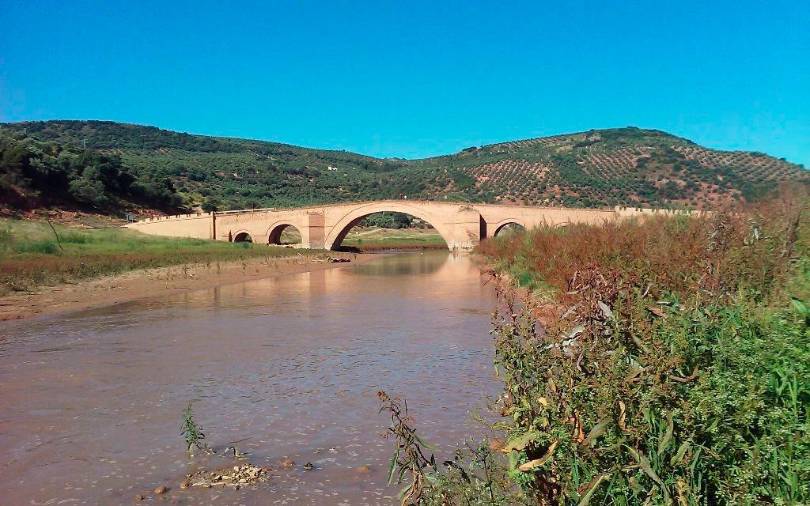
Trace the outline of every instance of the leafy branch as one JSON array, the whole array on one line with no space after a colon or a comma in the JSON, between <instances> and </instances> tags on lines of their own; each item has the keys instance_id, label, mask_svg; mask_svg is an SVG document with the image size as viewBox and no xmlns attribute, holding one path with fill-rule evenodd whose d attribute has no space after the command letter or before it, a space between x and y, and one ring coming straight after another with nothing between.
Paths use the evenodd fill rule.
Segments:
<instances>
[{"instance_id":1,"label":"leafy branch","mask_svg":"<svg viewBox=\"0 0 810 506\"><path fill-rule=\"evenodd\" d=\"M400 484L407 480L407 485L402 491L401 505L419 504L426 489L427 473L431 469L434 473L437 469L434 455L426 456L424 449L431 447L416 434L412 419L408 415L407 401L401 401L390 397L382 390L377 393L381 405L379 413L387 412L391 416L391 426L387 429L386 436L395 438L396 444L396 450L390 461L388 480L389 484L393 483L396 475L396 483Z\"/></svg>"}]
</instances>

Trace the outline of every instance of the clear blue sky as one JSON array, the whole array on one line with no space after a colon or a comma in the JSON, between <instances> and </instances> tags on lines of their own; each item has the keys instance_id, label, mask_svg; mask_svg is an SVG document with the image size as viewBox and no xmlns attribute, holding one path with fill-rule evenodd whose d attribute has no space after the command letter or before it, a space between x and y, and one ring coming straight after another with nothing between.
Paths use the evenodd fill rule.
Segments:
<instances>
[{"instance_id":1,"label":"clear blue sky","mask_svg":"<svg viewBox=\"0 0 810 506\"><path fill-rule=\"evenodd\" d=\"M70 1L0 1L0 121L51 119L104 119L152 125L186 132L266 139L313 147L338 148L379 156L421 157L486 143L606 127L633 125L665 130L714 148L758 150L810 166L810 1L755 1L476 2L292 1L236 3L228 2Z\"/></svg>"}]
</instances>

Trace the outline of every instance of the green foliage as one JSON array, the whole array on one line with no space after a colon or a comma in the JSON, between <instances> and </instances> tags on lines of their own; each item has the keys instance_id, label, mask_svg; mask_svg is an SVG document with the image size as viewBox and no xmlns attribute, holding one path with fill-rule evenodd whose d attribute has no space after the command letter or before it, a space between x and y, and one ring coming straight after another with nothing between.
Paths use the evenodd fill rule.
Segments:
<instances>
[{"instance_id":1,"label":"green foliage","mask_svg":"<svg viewBox=\"0 0 810 506\"><path fill-rule=\"evenodd\" d=\"M95 121L49 121L2 125L6 137L27 138L26 145L40 143L42 153L65 152L67 161L76 153L93 153L108 159L82 162L80 170L62 171L64 164L47 162L46 174L21 186L18 176L29 158L16 148L3 151L0 161L12 177L0 177L0 188L21 196L33 206L37 198L52 198L46 190L57 186L83 206L113 206L119 199L134 200L166 209L201 206L207 211L261 207L284 207L333 202L400 198L476 202L512 202L594 207L620 205L694 206L714 204L712 192L729 199L759 200L782 182L801 183L809 179L799 166L757 154L719 152L703 149L688 141L657 131L626 127L491 145L424 160L377 159L347 152L310 149L269 142L199 136L134 125ZM98 180L106 189L97 199ZM119 177L106 171L117 166ZM85 174L84 168L97 169Z\"/></svg>"},{"instance_id":2,"label":"green foliage","mask_svg":"<svg viewBox=\"0 0 810 506\"><path fill-rule=\"evenodd\" d=\"M35 253L47 255L56 255L60 253L59 245L53 240L46 239L42 240L28 242L18 243L14 245L13 250L16 253Z\"/></svg>"},{"instance_id":3,"label":"green foliage","mask_svg":"<svg viewBox=\"0 0 810 506\"><path fill-rule=\"evenodd\" d=\"M364 218L358 225L362 226L395 229L413 228L416 224L415 219L411 216L403 213L387 212L382 212L378 213L375 213Z\"/></svg>"},{"instance_id":4,"label":"green foliage","mask_svg":"<svg viewBox=\"0 0 810 506\"><path fill-rule=\"evenodd\" d=\"M525 503L527 498L521 496L511 480L509 475L500 464L500 457L494 453L485 441L477 444L468 442L455 451L452 459L444 461L442 470L428 475L429 486L424 493L422 503L430 505L449 505L453 504L494 506L499 505L513 505Z\"/></svg>"},{"instance_id":5,"label":"green foliage","mask_svg":"<svg viewBox=\"0 0 810 506\"><path fill-rule=\"evenodd\" d=\"M413 420L408 414L407 402L389 397L383 390L377 395L381 405L379 413L387 413L392 421L385 435L394 439L396 449L390 461L388 478L389 483L406 484L400 493L401 505L436 505L463 504L470 505L499 505L516 504L522 501L501 467L497 465L495 457L486 442L475 445L469 442L455 451L452 459L444 461L440 470L432 453L428 458L425 452L431 447L417 435Z\"/></svg>"},{"instance_id":6,"label":"green foliage","mask_svg":"<svg viewBox=\"0 0 810 506\"><path fill-rule=\"evenodd\" d=\"M82 176L72 180L69 183L69 193L77 202L89 204L93 207L101 209L105 207L109 204L109 199L105 192L105 187L102 182L92 170L87 169Z\"/></svg>"},{"instance_id":7,"label":"green foliage","mask_svg":"<svg viewBox=\"0 0 810 506\"><path fill-rule=\"evenodd\" d=\"M757 208L699 218L661 219L603 227L569 227L563 231L540 228L526 238L514 237L485 244L482 249L504 268L512 266L549 287L526 300L507 287L501 293L503 304L493 316L497 366L506 386L499 403L506 420L508 462L502 464L528 501L543 504L801 504L810 499L810 433L807 416L810 403L810 333L806 300L810 291L808 200L803 194L769 202Z\"/></svg>"},{"instance_id":8,"label":"green foliage","mask_svg":"<svg viewBox=\"0 0 810 506\"><path fill-rule=\"evenodd\" d=\"M182 415L181 434L183 437L187 447L187 451L191 452L194 449L199 449L201 450L206 448L204 441L205 437L206 437L202 430L202 427L195 422L191 402L189 402Z\"/></svg>"},{"instance_id":9,"label":"green foliage","mask_svg":"<svg viewBox=\"0 0 810 506\"><path fill-rule=\"evenodd\" d=\"M398 229L390 228L378 228L374 229L352 229L340 245L344 248L355 249L360 251L418 249L434 249L447 250L447 245L443 238L432 228L417 229L417 228Z\"/></svg>"},{"instance_id":10,"label":"green foliage","mask_svg":"<svg viewBox=\"0 0 810 506\"><path fill-rule=\"evenodd\" d=\"M221 210L222 204L218 199L211 197L206 197L201 206L202 210L206 212L210 212L217 211Z\"/></svg>"},{"instance_id":11,"label":"green foliage","mask_svg":"<svg viewBox=\"0 0 810 506\"><path fill-rule=\"evenodd\" d=\"M0 130L0 195L15 207L26 208L56 205L60 206L86 208L105 211L115 207L126 207L134 204L166 209L175 209L182 203L168 180L158 182L144 178L138 178L125 166L117 155L88 149L78 149L52 142L44 142L4 128Z\"/></svg>"},{"instance_id":12,"label":"green foliage","mask_svg":"<svg viewBox=\"0 0 810 506\"><path fill-rule=\"evenodd\" d=\"M407 402L389 397L384 391L379 391L377 395L380 402L380 413L384 412L390 415L391 424L387 431L386 435L394 439L396 450L390 461L388 475L388 483L407 484L401 493L403 506L422 502L424 493L427 486L426 479L431 470L436 471L436 465L434 456L426 457L425 452L429 446L416 434L416 430L413 426L413 421L408 414Z\"/></svg>"}]
</instances>

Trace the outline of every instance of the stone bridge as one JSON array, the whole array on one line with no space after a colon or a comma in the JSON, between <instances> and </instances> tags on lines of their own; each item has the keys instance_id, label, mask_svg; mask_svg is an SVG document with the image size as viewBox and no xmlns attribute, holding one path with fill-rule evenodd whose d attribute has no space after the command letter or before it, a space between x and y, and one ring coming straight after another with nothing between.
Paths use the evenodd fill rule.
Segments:
<instances>
[{"instance_id":1,"label":"stone bridge","mask_svg":"<svg viewBox=\"0 0 810 506\"><path fill-rule=\"evenodd\" d=\"M345 203L286 209L261 209L178 215L147 219L126 225L130 228L153 235L239 241L249 240L255 243L278 244L282 231L289 226L300 231L301 241L299 247L319 249L337 249L350 229L366 216L380 212L404 213L423 220L435 228L451 250L469 250L476 246L480 240L494 236L507 225L515 224L527 229L543 224L562 226L573 223L601 224L607 221L639 214L647 214L651 210L615 209L608 210L515 206L505 205L403 200L384 200L367 202Z\"/></svg>"}]
</instances>

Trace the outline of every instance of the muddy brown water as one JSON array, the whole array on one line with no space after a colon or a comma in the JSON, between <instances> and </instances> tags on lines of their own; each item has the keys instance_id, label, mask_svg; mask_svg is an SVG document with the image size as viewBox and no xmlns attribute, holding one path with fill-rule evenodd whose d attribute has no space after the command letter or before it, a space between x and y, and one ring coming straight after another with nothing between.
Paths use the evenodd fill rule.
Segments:
<instances>
[{"instance_id":1,"label":"muddy brown water","mask_svg":"<svg viewBox=\"0 0 810 506\"><path fill-rule=\"evenodd\" d=\"M406 397L420 434L436 446L437 457L450 457L454 445L470 435L483 438L487 431L471 414L489 415L485 404L498 394L500 385L494 375L489 316L494 304L493 292L469 257L435 252L382 256L369 263L226 286L62 316L0 325L0 504L132 504L139 493L147 504L394 504L399 488L386 485L387 462L392 453L392 442L381 437L390 420L378 413L377 390ZM270 482L234 489L179 489L182 479L205 459L187 457L180 433L181 414L189 400L212 448L222 448L234 442L253 464L273 467ZM233 465L231 458L214 456L205 465ZM297 464L290 470L278 465L286 456ZM171 488L163 497L151 492L161 484ZM314 464L315 470L304 470L306 462Z\"/></svg>"}]
</instances>

